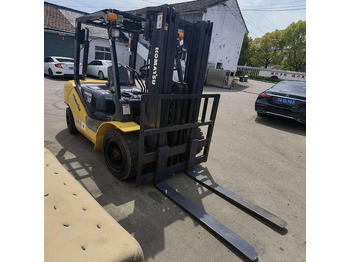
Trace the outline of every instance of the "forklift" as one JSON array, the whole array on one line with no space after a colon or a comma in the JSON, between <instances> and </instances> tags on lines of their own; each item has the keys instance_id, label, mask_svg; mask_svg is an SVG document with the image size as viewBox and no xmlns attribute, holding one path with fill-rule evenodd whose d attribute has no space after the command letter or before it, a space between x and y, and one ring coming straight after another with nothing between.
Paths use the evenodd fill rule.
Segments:
<instances>
[{"instance_id":1,"label":"forklift","mask_svg":"<svg viewBox=\"0 0 350 262\"><path fill-rule=\"evenodd\" d=\"M195 165L207 161L219 102L220 94L203 94L213 23L209 21L191 23L180 18L174 8L167 5L142 9L133 14L113 9L106 9L76 18L74 80L68 81L64 87L64 100L67 105L66 114L67 127L70 134L75 134L79 132L92 142L95 150L102 150L107 168L113 175L122 180L135 179L137 184L154 183L155 187L196 219L220 239L252 261L256 260L258 256L256 249L235 233L179 193L166 183L166 177L181 172L220 196L274 227L284 230L287 224L284 220L204 177L195 171ZM112 65L108 69L108 81L86 79L89 48L89 26L103 28L107 33L110 45ZM118 62L116 46L116 39L129 38L130 50L129 65L124 65ZM146 65L141 68L136 68L137 49L139 44L146 45L149 51ZM83 78L79 79L79 66L82 54Z\"/></svg>"}]
</instances>

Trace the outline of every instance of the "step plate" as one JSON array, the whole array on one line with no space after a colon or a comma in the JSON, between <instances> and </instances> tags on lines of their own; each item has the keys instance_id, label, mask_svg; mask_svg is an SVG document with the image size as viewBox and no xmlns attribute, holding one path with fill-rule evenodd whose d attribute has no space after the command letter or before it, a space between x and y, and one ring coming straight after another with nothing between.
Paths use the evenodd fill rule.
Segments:
<instances>
[{"instance_id":1,"label":"step plate","mask_svg":"<svg viewBox=\"0 0 350 262\"><path fill-rule=\"evenodd\" d=\"M218 236L240 252L252 261L256 260L258 256L256 249L248 243L238 235L229 229L207 213L205 211L194 204L189 200L174 190L174 189L164 182L160 182L155 185L159 190L178 205L197 219L201 223L208 228Z\"/></svg>"},{"instance_id":2,"label":"step plate","mask_svg":"<svg viewBox=\"0 0 350 262\"><path fill-rule=\"evenodd\" d=\"M194 171L191 171L186 174L202 185L206 187L222 197L228 201L234 204L242 207L250 211L264 219L277 226L282 229L286 228L287 222L264 209L247 200L243 198L237 194L217 184L206 177L201 175Z\"/></svg>"}]
</instances>

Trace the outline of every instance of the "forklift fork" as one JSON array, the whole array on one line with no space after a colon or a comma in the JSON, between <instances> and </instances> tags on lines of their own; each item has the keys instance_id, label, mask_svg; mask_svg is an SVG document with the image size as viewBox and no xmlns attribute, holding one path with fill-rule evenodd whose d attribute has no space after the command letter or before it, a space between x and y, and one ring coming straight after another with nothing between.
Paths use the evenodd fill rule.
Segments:
<instances>
[{"instance_id":1,"label":"forklift fork","mask_svg":"<svg viewBox=\"0 0 350 262\"><path fill-rule=\"evenodd\" d=\"M147 183L153 181L156 188L191 215L205 227L230 246L237 250L250 260L253 261L257 259L258 254L255 248L237 234L232 231L198 206L197 206L166 183L166 177L178 172L183 172L188 176L231 203L237 205L250 214L257 216L280 229L284 229L287 224L284 220L243 198L237 194L213 182L195 171L194 166L199 163L207 161L209 149L219 101L219 95L180 95L143 95L141 103L140 134L137 183ZM202 118L198 121L192 121L181 125L177 125L175 120L169 119L170 123L176 123L173 125L162 126L155 123L151 125L147 124L147 105L158 108L157 114L160 116L163 100L168 100L166 104L175 105L174 100L187 101L189 105L195 101L204 101L201 114ZM167 145L159 145L154 152L145 152L144 144L148 136L155 136L182 130L188 132L200 126L207 126L207 133L205 139L199 140L195 138L186 141L182 144L171 147ZM169 159L172 157L181 154L186 154L185 161L173 164ZM198 156L197 149L204 147L203 155ZM206 121L206 111L211 111L209 119ZM160 117L153 117L154 121L160 118ZM213 102L209 105L209 99ZM186 110L183 106L180 110ZM177 114L169 114L172 116ZM148 165L148 169L144 167Z\"/></svg>"}]
</instances>

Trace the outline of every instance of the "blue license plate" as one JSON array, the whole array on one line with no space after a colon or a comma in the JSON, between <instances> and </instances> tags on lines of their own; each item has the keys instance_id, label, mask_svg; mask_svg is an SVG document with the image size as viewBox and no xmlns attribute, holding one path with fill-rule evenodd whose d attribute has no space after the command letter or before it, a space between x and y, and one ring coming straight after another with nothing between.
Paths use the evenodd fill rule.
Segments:
<instances>
[{"instance_id":1,"label":"blue license plate","mask_svg":"<svg viewBox=\"0 0 350 262\"><path fill-rule=\"evenodd\" d=\"M295 104L295 100L283 98L279 98L278 96L277 101L277 102L290 105L294 105Z\"/></svg>"},{"instance_id":2,"label":"blue license plate","mask_svg":"<svg viewBox=\"0 0 350 262\"><path fill-rule=\"evenodd\" d=\"M73 67L69 67L69 70L73 70L75 68Z\"/></svg>"}]
</instances>

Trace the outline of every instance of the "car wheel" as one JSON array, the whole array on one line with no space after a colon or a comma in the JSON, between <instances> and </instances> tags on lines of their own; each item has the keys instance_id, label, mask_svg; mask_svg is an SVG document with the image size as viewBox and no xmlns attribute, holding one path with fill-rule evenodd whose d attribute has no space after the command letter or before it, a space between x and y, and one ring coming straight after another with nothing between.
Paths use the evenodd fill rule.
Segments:
<instances>
[{"instance_id":1,"label":"car wheel","mask_svg":"<svg viewBox=\"0 0 350 262\"><path fill-rule=\"evenodd\" d=\"M105 79L104 75L102 71L99 71L98 74L98 78L101 80Z\"/></svg>"},{"instance_id":2,"label":"car wheel","mask_svg":"<svg viewBox=\"0 0 350 262\"><path fill-rule=\"evenodd\" d=\"M77 134L78 132L77 127L76 129L74 118L70 108L68 107L66 110L66 120L68 132L71 134Z\"/></svg>"},{"instance_id":3,"label":"car wheel","mask_svg":"<svg viewBox=\"0 0 350 262\"><path fill-rule=\"evenodd\" d=\"M51 69L48 70L49 76L51 78L55 77L54 76L53 73Z\"/></svg>"}]
</instances>

